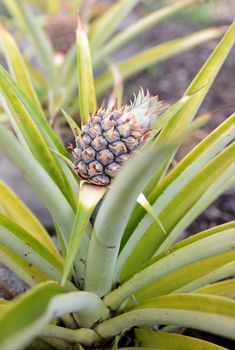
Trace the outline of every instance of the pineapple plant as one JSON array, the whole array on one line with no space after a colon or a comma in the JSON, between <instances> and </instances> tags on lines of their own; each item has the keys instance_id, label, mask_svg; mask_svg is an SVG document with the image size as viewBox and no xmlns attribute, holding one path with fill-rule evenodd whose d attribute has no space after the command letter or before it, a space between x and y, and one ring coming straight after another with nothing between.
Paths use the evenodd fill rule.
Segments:
<instances>
[{"instance_id":1,"label":"pineapple plant","mask_svg":"<svg viewBox=\"0 0 235 350\"><path fill-rule=\"evenodd\" d=\"M0 66L0 100L9 122L0 122L0 147L23 174L28 182L37 192L51 213L59 243L59 251L45 229L30 210L4 182L0 181L0 260L28 284L29 290L12 301L0 300L0 349L9 350L25 349L58 350L74 350L84 348L124 349L128 348L173 350L192 349L226 350L225 346L183 335L183 328L188 327L225 337L235 342L235 282L233 277L235 272L235 225L234 221L197 233L193 236L175 243L185 229L213 200L234 183L235 157L235 114L231 115L173 167L172 159L185 138L203 122L202 118L193 120L235 41L235 23L233 23L179 101L167 109L158 99L141 90L132 103L121 108L114 106L97 108L89 42L84 29L79 25L77 38L79 105L82 122L81 129L68 114L64 113L75 135L75 144L72 148L74 162L48 122L35 91L23 59L12 37L2 29L5 52L12 75ZM95 153L95 159L101 166L99 172L91 172L90 146ZM107 158L114 165L109 173ZM128 333L132 340L128 345ZM113 156L107 157L109 149ZM97 214L91 221L95 209Z\"/></svg>"}]
</instances>

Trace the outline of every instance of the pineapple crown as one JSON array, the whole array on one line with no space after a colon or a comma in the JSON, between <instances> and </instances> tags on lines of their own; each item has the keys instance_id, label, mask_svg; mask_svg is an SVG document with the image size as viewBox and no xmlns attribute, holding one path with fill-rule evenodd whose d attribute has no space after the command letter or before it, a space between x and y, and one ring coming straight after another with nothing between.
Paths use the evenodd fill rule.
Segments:
<instances>
[{"instance_id":1,"label":"pineapple crown","mask_svg":"<svg viewBox=\"0 0 235 350\"><path fill-rule=\"evenodd\" d=\"M132 113L135 119L136 123L141 125L146 128L149 128L152 124L157 118L162 111L163 107L163 102L158 100L158 96L151 96L148 90L147 91L146 96L143 89L141 88L137 96L134 93L134 101L129 103L131 104L124 107L128 110L124 112L127 113Z\"/></svg>"},{"instance_id":2,"label":"pineapple crown","mask_svg":"<svg viewBox=\"0 0 235 350\"><path fill-rule=\"evenodd\" d=\"M94 115L91 115L88 123L83 123L81 132L76 138L76 147L72 149L72 153L75 160L75 169L80 177L93 184L101 186L106 186L110 184L112 180L118 173L123 162L127 160L137 149L143 142L147 138L151 135L151 125L163 110L163 103L159 101L157 96L151 96L148 90L146 94L141 88L137 96L134 95L134 101L117 110L116 102L111 108L105 109L104 104L99 108Z\"/></svg>"},{"instance_id":3,"label":"pineapple crown","mask_svg":"<svg viewBox=\"0 0 235 350\"><path fill-rule=\"evenodd\" d=\"M112 114L115 113L119 115L120 120L120 124L122 123L124 124L128 122L130 123L134 123L136 128L138 126L144 128L150 128L157 118L160 115L164 108L163 106L163 102L159 100L158 96L151 96L147 89L146 95L142 87L136 96L134 93L134 101L130 101L130 103L123 106L119 109L117 109L117 102L111 108L105 109L104 104L97 110L96 114L103 114L103 118L112 118Z\"/></svg>"}]
</instances>

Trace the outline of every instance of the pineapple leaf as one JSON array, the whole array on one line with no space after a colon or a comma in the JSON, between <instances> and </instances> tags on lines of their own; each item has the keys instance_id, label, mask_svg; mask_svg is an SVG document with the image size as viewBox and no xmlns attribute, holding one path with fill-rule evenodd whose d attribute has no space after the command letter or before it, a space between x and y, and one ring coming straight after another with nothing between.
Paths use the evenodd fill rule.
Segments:
<instances>
[{"instance_id":1,"label":"pineapple leaf","mask_svg":"<svg viewBox=\"0 0 235 350\"><path fill-rule=\"evenodd\" d=\"M36 217L24 204L16 195L4 182L0 180L0 204L3 206L4 212L8 217L27 231L31 233L33 237L46 247L59 261L61 261L61 257L52 240L49 235L40 222Z\"/></svg>"},{"instance_id":2,"label":"pineapple leaf","mask_svg":"<svg viewBox=\"0 0 235 350\"><path fill-rule=\"evenodd\" d=\"M19 101L21 101L27 111L30 115L33 120L38 127L45 138L49 144L57 149L64 155L68 157L68 154L65 149L58 137L50 126L48 122L40 111L35 109L35 107L19 86L17 85L9 74L4 68L0 66L0 74L5 81L16 95Z\"/></svg>"},{"instance_id":3,"label":"pineapple leaf","mask_svg":"<svg viewBox=\"0 0 235 350\"><path fill-rule=\"evenodd\" d=\"M12 35L8 32L0 25L1 44L3 48L5 56L7 60L9 68L13 77L14 77L16 81L22 89L27 95L29 99L31 99L32 103L39 109L42 114L43 112L41 106L33 86L23 58Z\"/></svg>"},{"instance_id":4,"label":"pineapple leaf","mask_svg":"<svg viewBox=\"0 0 235 350\"><path fill-rule=\"evenodd\" d=\"M171 106L158 118L156 120L151 126L151 130L152 128L156 133L157 134L161 129L167 125L176 114L188 101L193 96L185 96L183 97Z\"/></svg>"},{"instance_id":5,"label":"pineapple leaf","mask_svg":"<svg viewBox=\"0 0 235 350\"><path fill-rule=\"evenodd\" d=\"M160 220L156 214L153 208L146 198L143 193L141 193L138 198L137 201L146 211L154 220L156 223L161 229L165 234L167 234L165 229L162 224Z\"/></svg>"},{"instance_id":6,"label":"pineapple leaf","mask_svg":"<svg viewBox=\"0 0 235 350\"><path fill-rule=\"evenodd\" d=\"M156 148L146 149L124 165L122 170L118 175L107 194L100 208L95 222L90 244L89 248L85 282L85 288L92 291L95 290L98 295L103 295L111 289L114 270L119 249L121 238L129 217L132 211L138 196L142 191L143 187L150 178L154 170L163 164L166 158L172 150L173 145L165 144L163 148L154 149ZM135 171L131 171L134 167Z\"/></svg>"},{"instance_id":7,"label":"pineapple leaf","mask_svg":"<svg viewBox=\"0 0 235 350\"><path fill-rule=\"evenodd\" d=\"M102 46L102 49L98 50L94 55L93 64L96 65L106 56L110 54L129 42L136 37L147 30L151 29L155 25L159 24L162 21L175 14L179 11L199 3L201 3L201 0L182 0L159 9L140 19L135 22L134 24L130 25L122 31L118 33L109 41Z\"/></svg>"},{"instance_id":8,"label":"pineapple leaf","mask_svg":"<svg viewBox=\"0 0 235 350\"><path fill-rule=\"evenodd\" d=\"M153 326L157 324L167 324L193 328L205 331L232 339L235 339L235 301L230 299L215 296L198 294L176 294L174 295L164 296L153 299L146 303L139 305L133 310L115 317L100 324L94 329L103 337L113 337L125 330L137 326L146 325Z\"/></svg>"},{"instance_id":9,"label":"pineapple leaf","mask_svg":"<svg viewBox=\"0 0 235 350\"><path fill-rule=\"evenodd\" d=\"M42 6L44 6L47 13L51 15L58 13L58 12L60 9L61 4L61 0L54 0L52 1L42 1Z\"/></svg>"},{"instance_id":10,"label":"pineapple leaf","mask_svg":"<svg viewBox=\"0 0 235 350\"><path fill-rule=\"evenodd\" d=\"M15 131L21 142L26 147L26 151L30 150L34 156L41 164L58 185L66 197L74 208L76 207L74 194L57 157L51 151L48 143L41 131L38 127L30 112L25 105L24 101L18 96L14 89L16 85L13 85L9 76L1 66L0 69L0 84L1 100L4 108L13 126ZM9 78L6 81L5 77ZM44 122L47 123L47 122L44 118Z\"/></svg>"},{"instance_id":11,"label":"pineapple leaf","mask_svg":"<svg viewBox=\"0 0 235 350\"><path fill-rule=\"evenodd\" d=\"M6 246L1 244L0 245L0 261L12 271L22 280L29 286L32 287L39 283L47 281L49 279L47 275L43 274L40 270L33 265L28 263L28 261L24 259L17 254Z\"/></svg>"},{"instance_id":12,"label":"pineapple leaf","mask_svg":"<svg viewBox=\"0 0 235 350\"><path fill-rule=\"evenodd\" d=\"M77 292L65 293L65 290L55 282L47 282L39 285L30 291L19 297L8 307L4 309L0 316L0 326L1 330L0 339L1 346L6 350L18 350L30 343L33 338L37 336L45 333L45 326L56 318L72 312L78 312L80 324L86 327L89 327L101 319L107 319L109 312L103 303L95 294L84 292ZM12 325L12 318L16 321Z\"/></svg>"},{"instance_id":13,"label":"pineapple leaf","mask_svg":"<svg viewBox=\"0 0 235 350\"><path fill-rule=\"evenodd\" d=\"M229 279L231 280L227 280L220 282L215 283L211 285L206 286L202 288L200 288L194 291L194 293L208 294L222 296L234 299L235 297L235 280L233 279Z\"/></svg>"},{"instance_id":14,"label":"pineapple leaf","mask_svg":"<svg viewBox=\"0 0 235 350\"><path fill-rule=\"evenodd\" d=\"M40 164L24 149L11 132L7 130L4 126L0 125L0 146L6 153L10 160L12 160L17 168L21 171L26 179L38 193L41 198L53 217L56 224L60 226L61 231L63 234L64 245L68 242L75 214L59 188Z\"/></svg>"},{"instance_id":15,"label":"pineapple leaf","mask_svg":"<svg viewBox=\"0 0 235 350\"><path fill-rule=\"evenodd\" d=\"M232 115L201 142L187 156L163 179L158 188L156 181L155 183L155 187L147 198L151 204L154 204L156 200L160 195L168 186L169 192L166 190L170 199L198 172L218 153L230 142L234 140L235 136L235 115ZM126 229L124 237L125 241L130 234L144 215L144 211L136 207ZM162 140L172 137L173 128L175 127L175 123L173 123L170 129L166 127L168 130L162 130L166 133ZM162 168L155 178L159 179L163 170ZM148 185L147 189L149 189L148 194L154 183L152 179L151 187ZM182 178L185 181L181 182Z\"/></svg>"},{"instance_id":16,"label":"pineapple leaf","mask_svg":"<svg viewBox=\"0 0 235 350\"><path fill-rule=\"evenodd\" d=\"M118 69L122 75L123 79L126 79L142 71L148 67L152 65L160 62L172 56L185 51L202 43L215 38L222 34L222 30L218 28L209 28L181 38L175 39L152 48L147 50L132 57L123 62L117 64ZM95 81L96 91L97 95L99 96L107 91L112 85L112 73L108 70L101 75L97 77Z\"/></svg>"},{"instance_id":17,"label":"pineapple leaf","mask_svg":"<svg viewBox=\"0 0 235 350\"><path fill-rule=\"evenodd\" d=\"M224 230L234 229L235 227L235 221L230 221L230 222L217 226L214 227L196 234L185 239L170 247L170 249L164 251L158 254L151 259L142 266L138 271L140 271L146 267L150 266L151 265L169 253L174 252L174 251L182 248L199 240L210 236L220 232Z\"/></svg>"},{"instance_id":18,"label":"pineapple leaf","mask_svg":"<svg viewBox=\"0 0 235 350\"><path fill-rule=\"evenodd\" d=\"M62 263L57 260L49 251L49 250L38 241L29 233L2 214L0 212L0 242L5 245L37 268L46 275L55 280L60 281L62 268Z\"/></svg>"},{"instance_id":19,"label":"pineapple leaf","mask_svg":"<svg viewBox=\"0 0 235 350\"><path fill-rule=\"evenodd\" d=\"M141 0L129 0L128 2L124 0L118 0L111 6L109 8L106 12L95 21L91 25L90 33L89 37L91 44L92 48L98 49L102 44L104 42L110 37L115 30L119 24L132 10Z\"/></svg>"},{"instance_id":20,"label":"pineapple leaf","mask_svg":"<svg viewBox=\"0 0 235 350\"><path fill-rule=\"evenodd\" d=\"M191 264L205 258L233 249L235 237L234 236L234 227L226 229L222 226L218 227L216 231L209 232L208 236L206 231L204 232L205 238L202 233L198 236L202 238L192 242L175 250L175 249L166 250L164 254L156 256L155 260L152 261L151 264L141 270L140 272L136 273L128 280L117 289L105 296L105 303L113 309L119 307L123 301L130 297L133 293L149 285L158 279L163 277L179 268L191 263Z\"/></svg>"},{"instance_id":21,"label":"pineapple leaf","mask_svg":"<svg viewBox=\"0 0 235 350\"><path fill-rule=\"evenodd\" d=\"M151 348L155 349L158 348L166 350L227 350L223 346L216 345L204 340L198 339L187 336L179 334L173 334L161 332L160 331L156 332L149 330L140 328L135 330L135 334L136 340L139 343L144 347Z\"/></svg>"},{"instance_id":22,"label":"pineapple leaf","mask_svg":"<svg viewBox=\"0 0 235 350\"><path fill-rule=\"evenodd\" d=\"M64 86L68 86L73 74L76 69L76 56L77 52L76 51L77 49L75 43L70 49L64 58L64 61L62 66L61 67L60 76L61 74L61 80Z\"/></svg>"},{"instance_id":23,"label":"pineapple leaf","mask_svg":"<svg viewBox=\"0 0 235 350\"><path fill-rule=\"evenodd\" d=\"M127 349L132 350L151 350L151 348L141 347L137 346L139 347L123 347L117 348L123 350L129 350Z\"/></svg>"},{"instance_id":24,"label":"pineapple leaf","mask_svg":"<svg viewBox=\"0 0 235 350\"><path fill-rule=\"evenodd\" d=\"M175 132L179 132L183 126L191 121L196 114L206 96L207 93L210 87L217 75L224 61L228 55L235 41L235 21L230 27L220 42L194 79L194 80L186 91L184 96L192 95L192 97L174 116L162 131L156 141L161 143L162 141L166 140L170 137L173 137ZM126 241L133 231L133 227L134 229L145 213L138 208L136 208L128 225L124 237L124 241ZM148 193L145 192L151 204L155 201L156 197L155 197L158 187L154 188L154 181L148 185ZM161 169L154 175L157 180L163 176L169 165L170 161L176 150L173 153L162 169ZM196 156L197 150L191 153ZM191 156L189 155L186 159ZM209 136L208 140L210 140Z\"/></svg>"},{"instance_id":25,"label":"pineapple leaf","mask_svg":"<svg viewBox=\"0 0 235 350\"><path fill-rule=\"evenodd\" d=\"M122 104L122 103L124 88L122 77L116 65L112 63L110 63L110 69L112 73L114 82L113 86L113 90L109 98L108 104L108 108L112 108L116 103L117 107L117 108L121 108Z\"/></svg>"},{"instance_id":26,"label":"pineapple leaf","mask_svg":"<svg viewBox=\"0 0 235 350\"><path fill-rule=\"evenodd\" d=\"M81 130L77 123L75 121L66 111L62 109L62 112L70 128L73 133L74 137L77 137L78 134L80 134Z\"/></svg>"},{"instance_id":27,"label":"pineapple leaf","mask_svg":"<svg viewBox=\"0 0 235 350\"><path fill-rule=\"evenodd\" d=\"M183 185L182 189L176 187L177 192L173 195L172 199L166 197L168 192L164 192L164 196L160 196L158 200L154 205L156 212L165 228L168 233L167 238L156 225L151 218L145 217L144 221L145 225L145 230L140 231L141 226L137 227L134 233L130 238L128 243L126 244L119 257L117 272L117 277L121 273L122 279L134 271L135 269L143 264L157 252L169 247L191 222L214 200L235 181L234 173L235 163L235 143L233 143L201 170L195 176L191 175L189 181ZM138 261L135 260L138 255ZM139 225L143 225L142 221Z\"/></svg>"},{"instance_id":28,"label":"pineapple leaf","mask_svg":"<svg viewBox=\"0 0 235 350\"><path fill-rule=\"evenodd\" d=\"M64 161L73 172L74 174L74 163L69 159L63 155L52 148L51 147L51 151L57 155L58 155L58 157ZM79 179L78 180L79 182Z\"/></svg>"},{"instance_id":29,"label":"pineapple leaf","mask_svg":"<svg viewBox=\"0 0 235 350\"><path fill-rule=\"evenodd\" d=\"M27 31L32 37L34 39L35 47L40 58L41 62L46 70L49 78L48 80L51 85L56 91L59 85L57 81L57 76L54 63L54 59L53 50L49 41L45 33L41 27L39 22L36 18L32 10L23 2L19 0L4 0L7 8L8 8L13 16L18 22L19 18L22 25L23 29Z\"/></svg>"},{"instance_id":30,"label":"pineapple leaf","mask_svg":"<svg viewBox=\"0 0 235 350\"><path fill-rule=\"evenodd\" d=\"M39 331L43 328L44 324L41 318L42 313L46 310L53 296L63 293L65 291L56 282L47 282L40 285L34 289L26 293L20 297L5 310L1 312L0 321L2 331L0 335L0 343L3 348L7 350L17 350L28 344ZM16 321L12 325L12 318Z\"/></svg>"},{"instance_id":31,"label":"pineapple leaf","mask_svg":"<svg viewBox=\"0 0 235 350\"><path fill-rule=\"evenodd\" d=\"M233 250L204 259L198 261L198 262L184 266L168 274L162 278L146 287L136 292L134 296L135 303L141 303L149 299L163 295L175 293L182 293L194 291L195 289L203 287L222 279L230 277L235 273L235 262L234 264L235 253ZM135 306L131 299L125 308L129 308Z\"/></svg>"},{"instance_id":32,"label":"pineapple leaf","mask_svg":"<svg viewBox=\"0 0 235 350\"><path fill-rule=\"evenodd\" d=\"M96 99L94 83L92 68L91 60L89 43L85 32L83 28L81 23L80 18L78 18L77 39L77 54L78 76L79 98L79 105L81 118L86 121L87 121L89 117L89 113L94 113L97 107L96 104Z\"/></svg>"},{"instance_id":33,"label":"pineapple leaf","mask_svg":"<svg viewBox=\"0 0 235 350\"><path fill-rule=\"evenodd\" d=\"M18 26L25 31L27 31L28 30L27 25L25 22L24 17L23 17L21 12L18 6L16 1L14 0L3 0L3 2L5 6L11 15L14 19Z\"/></svg>"}]
</instances>

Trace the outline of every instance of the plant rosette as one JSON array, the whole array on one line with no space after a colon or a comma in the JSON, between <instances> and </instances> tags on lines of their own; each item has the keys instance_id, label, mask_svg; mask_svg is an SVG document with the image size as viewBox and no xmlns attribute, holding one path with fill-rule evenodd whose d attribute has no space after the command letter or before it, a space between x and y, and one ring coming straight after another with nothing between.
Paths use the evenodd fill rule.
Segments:
<instances>
[{"instance_id":1,"label":"plant rosette","mask_svg":"<svg viewBox=\"0 0 235 350\"><path fill-rule=\"evenodd\" d=\"M193 120L235 41L235 24L232 24L179 101L164 111L158 99L141 90L132 103L122 108L117 107L97 108L95 86L92 68L92 57L88 37L80 24L77 31L79 106L82 123L81 129L65 111L64 115L76 136L73 150L74 162L51 127L41 107L23 59L12 37L7 32L1 37L11 74L0 66L0 90L1 104L11 126L11 131L5 122L0 123L0 147L21 172L43 201L53 218L60 247L59 252L46 230L31 211L4 182L0 181L0 259L31 288L13 301L0 300L0 349L8 350L27 349L39 349L122 348L128 331L132 330L132 348L173 350L198 349L218 350L226 348L207 341L179 334L182 328L188 327L235 340L235 250L235 222L230 222L198 233L191 237L175 243L190 223L225 190L235 182L235 114L229 117L173 167L172 161L177 150L187 137L206 121L202 118Z\"/></svg>"}]
</instances>

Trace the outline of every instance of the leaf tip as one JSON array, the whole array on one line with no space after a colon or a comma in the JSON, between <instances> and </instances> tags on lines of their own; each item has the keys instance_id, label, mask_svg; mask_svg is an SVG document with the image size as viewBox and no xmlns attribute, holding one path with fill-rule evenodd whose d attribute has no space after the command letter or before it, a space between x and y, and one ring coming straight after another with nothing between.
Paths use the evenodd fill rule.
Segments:
<instances>
[{"instance_id":1,"label":"leaf tip","mask_svg":"<svg viewBox=\"0 0 235 350\"><path fill-rule=\"evenodd\" d=\"M78 37L80 33L84 31L84 27L79 13L77 15L77 29L76 34L77 32L77 37Z\"/></svg>"}]
</instances>

